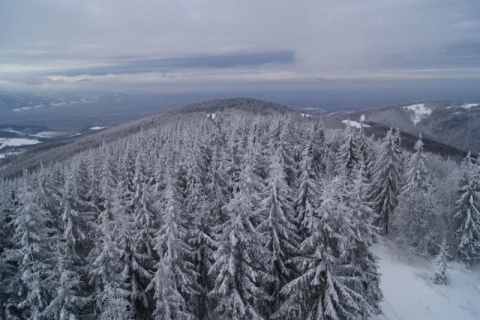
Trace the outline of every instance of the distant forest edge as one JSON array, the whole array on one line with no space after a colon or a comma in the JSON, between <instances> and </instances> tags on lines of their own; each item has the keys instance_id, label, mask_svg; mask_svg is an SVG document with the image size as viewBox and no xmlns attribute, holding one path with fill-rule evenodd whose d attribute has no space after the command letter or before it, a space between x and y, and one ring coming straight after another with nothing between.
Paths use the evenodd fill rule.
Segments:
<instances>
[{"instance_id":1,"label":"distant forest edge","mask_svg":"<svg viewBox=\"0 0 480 320\"><path fill-rule=\"evenodd\" d=\"M23 173L0 180L0 318L11 319L102 319L365 319L381 313L380 304L382 297L377 259L369 248L379 235L388 235L404 250L436 260L435 283L448 284L447 257L452 257L470 266L478 262L480 251L480 162L469 153L461 162L424 151L422 136L415 139L414 148L408 151L401 147L402 133L387 128L381 140L367 135L364 125L339 129L325 125L317 117L306 117L276 104L242 98L192 104L104 131L25 160ZM22 169L13 163L5 166L12 173ZM28 171L29 159L36 167Z\"/></svg>"}]
</instances>

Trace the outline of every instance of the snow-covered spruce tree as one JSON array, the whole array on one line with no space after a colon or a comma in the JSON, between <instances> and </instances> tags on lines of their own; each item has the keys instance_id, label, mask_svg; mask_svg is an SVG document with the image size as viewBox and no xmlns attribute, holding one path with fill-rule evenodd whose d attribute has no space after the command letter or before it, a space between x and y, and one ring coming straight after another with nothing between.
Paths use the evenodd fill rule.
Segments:
<instances>
[{"instance_id":1,"label":"snow-covered spruce tree","mask_svg":"<svg viewBox=\"0 0 480 320\"><path fill-rule=\"evenodd\" d=\"M301 242L307 237L307 233L309 222L314 213L315 209L320 205L320 200L322 187L320 178L322 173L321 166L315 162L317 143L313 137L315 136L315 126L312 126L306 138L307 140L300 153L300 161L298 165L298 174L297 181L298 187L294 207L296 214L296 221L300 234Z\"/></svg>"},{"instance_id":2,"label":"snow-covered spruce tree","mask_svg":"<svg viewBox=\"0 0 480 320\"><path fill-rule=\"evenodd\" d=\"M43 314L45 319L53 319L57 320L76 319L85 315L85 307L89 304L89 299L85 296L84 287L81 282L80 276L75 270L74 263L69 253L70 251L65 240L57 240L55 259L56 263L53 272L53 286L54 290L50 304L46 308Z\"/></svg>"},{"instance_id":3,"label":"snow-covered spruce tree","mask_svg":"<svg viewBox=\"0 0 480 320\"><path fill-rule=\"evenodd\" d=\"M361 158L360 158L363 168L363 175L367 182L370 182L372 177L373 172L373 168L375 161L375 152L373 148L373 137L367 137L364 129L363 117L360 122L360 129L357 136L357 142L358 148Z\"/></svg>"},{"instance_id":4,"label":"snow-covered spruce tree","mask_svg":"<svg viewBox=\"0 0 480 320\"><path fill-rule=\"evenodd\" d=\"M214 278L214 288L209 294L216 302L215 311L221 319L264 319L260 311L271 298L265 291L272 278L263 271L268 263L269 256L268 252L262 245L259 237L251 221L253 215L256 210L254 204L258 202L259 197L257 193L259 181L254 173L251 161L247 158L240 174L238 186L231 201L227 204L226 208L229 218L221 227L222 232L219 241L219 246L213 255L215 261L208 274Z\"/></svg>"},{"instance_id":5,"label":"snow-covered spruce tree","mask_svg":"<svg viewBox=\"0 0 480 320\"><path fill-rule=\"evenodd\" d=\"M282 287L291 281L295 275L294 264L286 262L288 259L298 255L300 236L297 224L295 218L295 212L293 208L293 201L291 198L293 191L287 184L287 178L280 161L280 149L272 157L270 166L269 175L266 181L267 185L265 189L261 194L262 200L259 205L258 215L261 221L257 228L257 230L261 238L262 243L269 253L269 262L266 271L275 280L266 289L268 294L272 296L273 300L268 309L270 313L277 309L281 303L279 294Z\"/></svg>"},{"instance_id":6,"label":"snow-covered spruce tree","mask_svg":"<svg viewBox=\"0 0 480 320\"><path fill-rule=\"evenodd\" d=\"M207 295L213 286L208 276L208 272L212 264L213 252L215 245L213 238L213 228L215 221L214 216L209 213L206 192L207 175L206 170L207 154L205 149L201 147L199 143L195 140L193 150L187 156L189 159L187 165L186 185L184 205L190 221L194 220L189 227L189 233L190 245L192 249L192 261L198 277L197 280L199 293L192 302L192 309L197 317L201 319L211 318L210 305Z\"/></svg>"},{"instance_id":7,"label":"snow-covered spruce tree","mask_svg":"<svg viewBox=\"0 0 480 320\"><path fill-rule=\"evenodd\" d=\"M358 276L359 281L355 282L356 286L354 290L360 292L366 303L359 313L362 318L366 319L381 312L379 304L383 297L380 287L380 274L378 270L378 259L370 249L372 243L376 242L378 237L378 228L374 227L371 223L374 213L371 208L371 204L366 199L365 192L368 184L363 163L362 164L354 181L345 184L346 192L346 206L348 214L352 219L350 220L352 232L349 240L351 249L349 254L345 259L356 267L351 273Z\"/></svg>"},{"instance_id":8,"label":"snow-covered spruce tree","mask_svg":"<svg viewBox=\"0 0 480 320\"><path fill-rule=\"evenodd\" d=\"M458 198L456 205L456 212L454 216L455 226L455 237L457 244L457 253L460 259L464 261L469 266L480 257L480 170L478 166L473 164L469 154L462 165L461 175L461 179L459 183Z\"/></svg>"},{"instance_id":9,"label":"snow-covered spruce tree","mask_svg":"<svg viewBox=\"0 0 480 320\"><path fill-rule=\"evenodd\" d=\"M436 252L436 243L438 240L439 232L437 226L438 220L430 174L428 170L429 165L423 150L423 144L420 136L415 145L415 153L411 156L406 169L404 178L405 183L398 198L398 205L395 209L392 219L392 225L398 244L414 250L417 254L431 254Z\"/></svg>"},{"instance_id":10,"label":"snow-covered spruce tree","mask_svg":"<svg viewBox=\"0 0 480 320\"><path fill-rule=\"evenodd\" d=\"M12 299L8 303L8 313L23 319L40 319L43 315L45 308L49 305L53 289L54 252L56 231L48 226L52 224L50 220L50 215L38 204L39 198L35 191L38 187L38 181L31 180L31 176L24 172L18 194L18 203L13 224L14 230L12 241L13 247L8 249L4 253L5 261L9 264L15 266L7 288Z\"/></svg>"},{"instance_id":11,"label":"snow-covered spruce tree","mask_svg":"<svg viewBox=\"0 0 480 320\"><path fill-rule=\"evenodd\" d=\"M178 185L179 183L171 164L166 173L166 187L161 197L161 228L156 232L155 243L155 249L159 259L154 268L155 273L147 289L154 292L155 309L152 315L154 319L191 319L195 318L192 308L192 303L199 293L196 282L198 276L191 261L192 250L189 244L186 215Z\"/></svg>"},{"instance_id":12,"label":"snow-covered spruce tree","mask_svg":"<svg viewBox=\"0 0 480 320\"><path fill-rule=\"evenodd\" d=\"M12 181L0 181L0 315L6 318L15 318L13 314L10 315L9 306L14 306L16 294L12 294L19 290L17 281L13 281L15 274L16 258L12 261L8 261L7 250L14 248L15 244L12 240L14 233L14 222L15 214L18 204L18 189L17 180Z\"/></svg>"},{"instance_id":13,"label":"snow-covered spruce tree","mask_svg":"<svg viewBox=\"0 0 480 320\"><path fill-rule=\"evenodd\" d=\"M355 130L349 123L343 133L343 137L338 150L338 163L336 167L338 175L343 173L349 178L355 177L355 171L358 170L361 157L360 151L357 142L356 137Z\"/></svg>"},{"instance_id":14,"label":"snow-covered spruce tree","mask_svg":"<svg viewBox=\"0 0 480 320\"><path fill-rule=\"evenodd\" d=\"M272 122L273 128L271 131L270 142L271 140L271 149L270 154L272 155L279 152L280 156L280 162L286 175L287 183L291 188L295 188L295 171L293 155L294 149L293 141L297 140L294 136L295 134L291 125L287 120L289 119L281 118L276 121Z\"/></svg>"},{"instance_id":15,"label":"snow-covered spruce tree","mask_svg":"<svg viewBox=\"0 0 480 320\"><path fill-rule=\"evenodd\" d=\"M312 217L309 232L309 237L301 244L299 257L293 259L300 267L301 274L283 288L281 293L287 299L273 317L280 319L355 319L359 316L366 317L379 312L378 303L381 296L378 286L378 277L377 268L374 260L363 265L359 263L360 250L365 247L359 247L360 239L356 232L362 233L355 222L357 217L352 216L351 210L346 205L344 182L336 177L325 189L322 199L322 204ZM365 281L376 280L366 288ZM372 271L376 273L372 279L368 273Z\"/></svg>"},{"instance_id":16,"label":"snow-covered spruce tree","mask_svg":"<svg viewBox=\"0 0 480 320\"><path fill-rule=\"evenodd\" d=\"M133 316L129 293L127 285L127 275L122 272L121 256L122 252L117 242L118 226L122 218L118 204L119 199L115 192L116 185L114 183L111 169L112 165L110 158L106 158L103 167L101 186L102 186L101 205L103 209L98 218L97 225L95 245L89 255L90 265L90 283L94 289L92 299L96 304L94 312L94 316L100 319L113 319L132 318Z\"/></svg>"},{"instance_id":17,"label":"snow-covered spruce tree","mask_svg":"<svg viewBox=\"0 0 480 320\"><path fill-rule=\"evenodd\" d=\"M393 212L398 203L397 199L401 188L400 183L401 173L402 151L399 146L400 140L399 132L393 133L392 129L390 129L383 140L380 153L374 167L374 174L368 196L368 200L372 203L372 207L376 215L374 221L377 226L383 229L383 233L388 234L391 220Z\"/></svg>"},{"instance_id":18,"label":"snow-covered spruce tree","mask_svg":"<svg viewBox=\"0 0 480 320\"><path fill-rule=\"evenodd\" d=\"M135 168L135 176L133 182L133 186L135 191L130 204L132 211L131 224L124 227L132 228L133 234L125 234L124 241L131 239L134 243L128 243L132 250L129 255L124 255L124 257L131 257L130 267L132 274L130 281L132 290L131 300L135 307L137 317L148 318L151 313L149 302L152 299L146 289L152 277L155 258L155 243L154 239L157 220L158 209L155 203L154 187L151 183L151 178L147 177L144 162L144 155L138 154L136 159Z\"/></svg>"},{"instance_id":19,"label":"snow-covered spruce tree","mask_svg":"<svg viewBox=\"0 0 480 320\"><path fill-rule=\"evenodd\" d=\"M214 225L222 225L228 218L228 216L224 209L224 207L231 197L231 192L226 180L228 180L224 161L225 155L223 147L223 140L218 129L216 129L213 139L213 144L209 164L206 169L206 184L205 189L208 207L207 208L214 221Z\"/></svg>"},{"instance_id":20,"label":"snow-covered spruce tree","mask_svg":"<svg viewBox=\"0 0 480 320\"><path fill-rule=\"evenodd\" d=\"M432 275L432 280L437 284L443 285L447 285L449 277L448 274L448 266L449 268L448 260L450 256L448 253L448 247L444 239L442 243L439 247L439 251L433 262L436 268L433 277Z\"/></svg>"}]
</instances>

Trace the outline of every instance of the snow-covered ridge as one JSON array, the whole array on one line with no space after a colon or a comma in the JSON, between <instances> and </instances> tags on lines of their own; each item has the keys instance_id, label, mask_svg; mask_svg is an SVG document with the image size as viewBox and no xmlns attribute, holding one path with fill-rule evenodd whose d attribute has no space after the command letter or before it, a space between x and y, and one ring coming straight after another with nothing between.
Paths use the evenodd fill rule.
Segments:
<instances>
[{"instance_id":1,"label":"snow-covered ridge","mask_svg":"<svg viewBox=\"0 0 480 320\"><path fill-rule=\"evenodd\" d=\"M361 127L361 123L357 122L358 121L348 120L342 120L342 124L343 123L346 125L350 125L352 127L356 127L354 128L360 129ZM364 127L370 127L370 125L363 124Z\"/></svg>"},{"instance_id":2,"label":"snow-covered ridge","mask_svg":"<svg viewBox=\"0 0 480 320\"><path fill-rule=\"evenodd\" d=\"M412 116L412 120L415 125L423 119L427 117L431 114L432 110L432 109L426 107L424 103L420 103L422 104L414 104L409 106L403 107L404 109L409 110L414 112L414 115Z\"/></svg>"}]
</instances>

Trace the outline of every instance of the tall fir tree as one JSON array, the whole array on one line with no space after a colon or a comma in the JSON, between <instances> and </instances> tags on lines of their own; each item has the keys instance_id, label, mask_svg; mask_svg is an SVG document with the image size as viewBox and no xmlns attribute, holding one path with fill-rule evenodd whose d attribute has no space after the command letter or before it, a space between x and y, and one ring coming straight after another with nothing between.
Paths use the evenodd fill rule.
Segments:
<instances>
[{"instance_id":1,"label":"tall fir tree","mask_svg":"<svg viewBox=\"0 0 480 320\"><path fill-rule=\"evenodd\" d=\"M38 204L42 198L36 193L39 181L30 180L26 173L24 173L18 196L19 205L16 209L15 216L13 223L14 231L12 242L14 246L6 250L5 255L6 262L15 265L14 272L10 280L9 289L14 291L10 292L12 298L9 302L9 313L20 318L41 319L50 301L54 289L53 282L53 271L55 262L54 253L55 242L59 232L51 228L52 222L49 214Z\"/></svg>"},{"instance_id":2,"label":"tall fir tree","mask_svg":"<svg viewBox=\"0 0 480 320\"><path fill-rule=\"evenodd\" d=\"M268 260L268 253L262 245L251 220L253 214L257 209L254 204L258 203L257 179L253 171L253 167L250 160L246 159L243 169L240 174L238 187L232 199L225 208L230 217L221 227L222 232L219 241L219 246L214 255L215 262L208 273L214 278L214 287L210 294L217 304L215 311L222 319L263 319L260 308L272 298L264 290L271 279L269 275L263 271Z\"/></svg>"},{"instance_id":3,"label":"tall fir tree","mask_svg":"<svg viewBox=\"0 0 480 320\"><path fill-rule=\"evenodd\" d=\"M428 170L429 165L426 157L423 151L423 143L420 136L415 145L415 153L411 155L405 171L404 179L405 183L398 198L398 205L395 209L392 221L392 226L399 245L411 249L420 254L433 254L436 250L436 244L438 240L438 220L430 174Z\"/></svg>"},{"instance_id":4,"label":"tall fir tree","mask_svg":"<svg viewBox=\"0 0 480 320\"><path fill-rule=\"evenodd\" d=\"M266 271L275 280L268 287L268 293L272 296L273 300L268 313L270 313L278 308L281 303L279 293L282 287L291 281L295 275L295 269L293 263L288 263L289 258L297 256L299 249L300 234L295 216L292 197L294 191L287 185L287 176L283 169L280 158L280 151L272 156L266 189L261 193L263 198L259 205L258 213L261 218L261 221L257 228L263 244L268 251L270 256L268 265Z\"/></svg>"},{"instance_id":5,"label":"tall fir tree","mask_svg":"<svg viewBox=\"0 0 480 320\"><path fill-rule=\"evenodd\" d=\"M455 225L455 237L457 244L458 255L469 267L475 260L480 258L480 171L478 166L474 164L469 154L462 165L461 176L458 192L458 199L456 203L456 209L454 217Z\"/></svg>"},{"instance_id":6,"label":"tall fir tree","mask_svg":"<svg viewBox=\"0 0 480 320\"><path fill-rule=\"evenodd\" d=\"M192 303L198 294L198 289L195 281L198 277L191 259L192 254L192 250L189 244L189 234L187 228L186 213L182 201L182 197L179 189L177 177L171 166L167 171L167 178L166 187L161 197L162 205L161 228L156 232L155 243L155 247L159 260L154 267L155 273L147 289L154 291L155 309L152 316L156 319L194 319L194 312Z\"/></svg>"},{"instance_id":7,"label":"tall fir tree","mask_svg":"<svg viewBox=\"0 0 480 320\"><path fill-rule=\"evenodd\" d=\"M372 207L376 215L374 220L376 225L383 229L383 233L388 234L393 212L398 202L397 198L401 187L401 174L402 152L399 145L400 141L400 136L398 130L394 134L391 128L387 133L381 145L380 153L374 167L374 174L368 197L368 200L372 203Z\"/></svg>"}]
</instances>

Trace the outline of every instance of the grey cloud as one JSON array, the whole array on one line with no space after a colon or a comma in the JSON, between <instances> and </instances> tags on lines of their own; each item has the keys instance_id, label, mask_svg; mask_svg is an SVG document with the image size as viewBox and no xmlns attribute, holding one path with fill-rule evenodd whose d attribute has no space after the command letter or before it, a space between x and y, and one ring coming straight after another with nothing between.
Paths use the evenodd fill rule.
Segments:
<instances>
[{"instance_id":1,"label":"grey cloud","mask_svg":"<svg viewBox=\"0 0 480 320\"><path fill-rule=\"evenodd\" d=\"M268 64L292 64L295 60L294 53L290 51L277 51L273 52L247 53L241 54L215 55L157 59L136 59L123 61L117 61L121 58L116 58L117 62L111 65L76 69L49 73L51 75L65 75L69 76L86 75L124 74L133 73L158 72L164 72L182 69L197 68L222 68L245 67L256 67Z\"/></svg>"},{"instance_id":2,"label":"grey cloud","mask_svg":"<svg viewBox=\"0 0 480 320\"><path fill-rule=\"evenodd\" d=\"M227 77L243 68L247 74L252 68L265 73L276 71L281 76L309 79L318 77L349 78L363 75L380 77L384 74L415 77L425 69L480 69L480 29L480 1L464 0L448 0L396 1L374 0L369 1L347 0L341 1L313 0L293 1L289 0L265 1L251 0L235 1L213 0L144 0L135 2L130 0L104 0L100 1L66 0L1 0L0 5L0 80L4 77L3 70L29 74L74 76L84 74L96 75L115 74L133 75L149 72L192 69L220 71ZM102 86L109 79L102 79Z\"/></svg>"}]
</instances>

